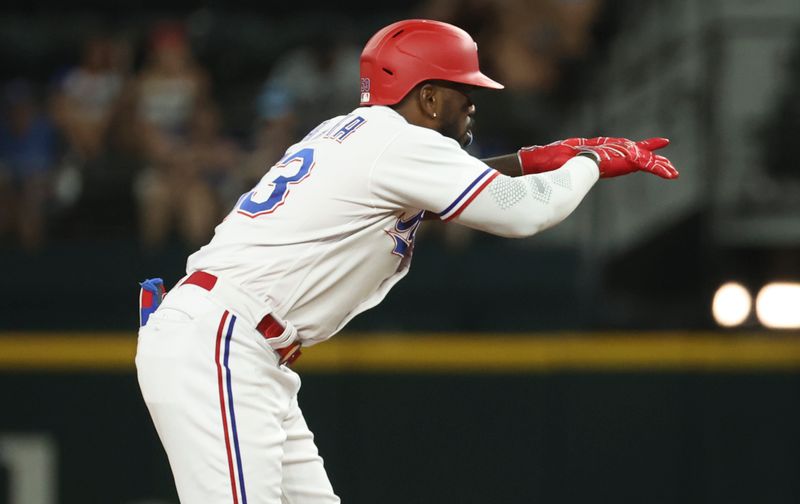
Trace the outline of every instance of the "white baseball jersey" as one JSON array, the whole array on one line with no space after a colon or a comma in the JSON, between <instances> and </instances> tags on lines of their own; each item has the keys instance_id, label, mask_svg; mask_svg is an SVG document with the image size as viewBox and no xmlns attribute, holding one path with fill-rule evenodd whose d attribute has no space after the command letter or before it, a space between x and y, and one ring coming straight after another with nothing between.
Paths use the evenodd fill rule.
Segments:
<instances>
[{"instance_id":1,"label":"white baseball jersey","mask_svg":"<svg viewBox=\"0 0 800 504\"><path fill-rule=\"evenodd\" d=\"M305 345L329 338L357 314L379 303L392 286L407 273L415 235L424 209L438 213L445 219L455 217L498 173L462 150L457 142L433 130L412 125L390 107L376 106L359 108L349 114L325 121L298 143L290 147L283 159L270 169L252 191L242 196L230 214L217 228L210 243L188 258L187 271L204 270L236 283L258 299L272 304L275 314L293 323Z\"/></svg>"}]
</instances>

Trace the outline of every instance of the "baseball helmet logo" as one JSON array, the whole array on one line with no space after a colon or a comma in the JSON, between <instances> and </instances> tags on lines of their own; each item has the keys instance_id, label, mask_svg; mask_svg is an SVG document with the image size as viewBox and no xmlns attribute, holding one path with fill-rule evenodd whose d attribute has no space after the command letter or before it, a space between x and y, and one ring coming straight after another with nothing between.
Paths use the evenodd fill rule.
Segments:
<instances>
[{"instance_id":1,"label":"baseball helmet logo","mask_svg":"<svg viewBox=\"0 0 800 504\"><path fill-rule=\"evenodd\" d=\"M477 45L467 32L451 24L430 20L405 20L390 25L377 32L367 43L361 55L360 65L361 79L361 105L389 105L399 103L414 86L428 80L443 80L492 89L503 89L503 85L484 75L479 69ZM369 89L364 91L365 80Z\"/></svg>"},{"instance_id":2,"label":"baseball helmet logo","mask_svg":"<svg viewBox=\"0 0 800 504\"><path fill-rule=\"evenodd\" d=\"M361 80L361 86L360 90L361 96L361 100L360 98L361 103L365 103L370 101L370 79L362 77Z\"/></svg>"}]
</instances>

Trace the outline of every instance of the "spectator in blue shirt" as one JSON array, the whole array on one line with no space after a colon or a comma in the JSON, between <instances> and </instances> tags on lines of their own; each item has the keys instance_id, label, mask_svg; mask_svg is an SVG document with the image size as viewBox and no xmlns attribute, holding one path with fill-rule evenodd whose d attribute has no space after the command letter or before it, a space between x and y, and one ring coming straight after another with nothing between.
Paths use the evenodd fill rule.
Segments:
<instances>
[{"instance_id":1,"label":"spectator in blue shirt","mask_svg":"<svg viewBox=\"0 0 800 504\"><path fill-rule=\"evenodd\" d=\"M6 84L3 90L3 113L0 117L0 233L15 233L23 247L30 250L40 247L44 243L46 216L51 174L56 161L56 138L52 122L40 109L30 84L26 80L18 79Z\"/></svg>"}]
</instances>

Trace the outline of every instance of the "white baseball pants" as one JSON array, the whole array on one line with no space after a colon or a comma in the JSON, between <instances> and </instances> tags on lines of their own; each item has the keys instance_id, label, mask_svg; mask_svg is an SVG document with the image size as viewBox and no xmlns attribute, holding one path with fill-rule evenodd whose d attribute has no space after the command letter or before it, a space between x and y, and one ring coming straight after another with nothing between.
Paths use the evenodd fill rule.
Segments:
<instances>
[{"instance_id":1,"label":"white baseball pants","mask_svg":"<svg viewBox=\"0 0 800 504\"><path fill-rule=\"evenodd\" d=\"M140 388L170 463L181 504L332 504L341 502L333 491L314 442L297 402L300 377L286 366L277 366L278 357L255 328L232 309L223 305L208 292L194 285L183 285L172 290L139 333L136 363Z\"/></svg>"}]
</instances>

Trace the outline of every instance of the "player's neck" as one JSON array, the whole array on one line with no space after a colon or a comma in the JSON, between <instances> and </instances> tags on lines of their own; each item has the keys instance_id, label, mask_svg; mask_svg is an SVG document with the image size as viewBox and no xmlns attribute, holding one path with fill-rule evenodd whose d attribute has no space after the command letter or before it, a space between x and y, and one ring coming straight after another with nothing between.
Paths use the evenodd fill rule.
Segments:
<instances>
[{"instance_id":1,"label":"player's neck","mask_svg":"<svg viewBox=\"0 0 800 504\"><path fill-rule=\"evenodd\" d=\"M428 115L424 114L416 102L412 100L406 100L391 107L410 124L431 129L437 130L437 122Z\"/></svg>"}]
</instances>

